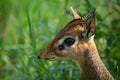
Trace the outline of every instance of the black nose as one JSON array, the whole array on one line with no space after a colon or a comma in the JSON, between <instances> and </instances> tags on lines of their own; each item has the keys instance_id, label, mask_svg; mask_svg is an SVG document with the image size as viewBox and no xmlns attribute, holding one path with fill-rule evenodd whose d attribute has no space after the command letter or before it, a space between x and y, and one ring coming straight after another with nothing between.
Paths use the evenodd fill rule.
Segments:
<instances>
[{"instance_id":1,"label":"black nose","mask_svg":"<svg viewBox=\"0 0 120 80\"><path fill-rule=\"evenodd\" d=\"M38 59L40 59L40 56L38 56Z\"/></svg>"}]
</instances>

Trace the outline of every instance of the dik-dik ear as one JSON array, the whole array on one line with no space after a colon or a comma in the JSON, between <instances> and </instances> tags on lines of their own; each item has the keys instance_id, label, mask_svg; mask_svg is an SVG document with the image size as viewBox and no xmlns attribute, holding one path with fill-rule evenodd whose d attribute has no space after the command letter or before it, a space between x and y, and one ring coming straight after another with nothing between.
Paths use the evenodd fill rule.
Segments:
<instances>
[{"instance_id":1,"label":"dik-dik ear","mask_svg":"<svg viewBox=\"0 0 120 80\"><path fill-rule=\"evenodd\" d=\"M75 13L75 11L71 6L70 9L72 15L74 19L78 19L81 18L77 13L76 11Z\"/></svg>"},{"instance_id":2,"label":"dik-dik ear","mask_svg":"<svg viewBox=\"0 0 120 80\"><path fill-rule=\"evenodd\" d=\"M85 38L89 39L94 35L96 31L95 18L95 13L94 15L95 11L96 10L90 12L85 16L84 21L85 19L84 32L83 30L82 34Z\"/></svg>"}]
</instances>

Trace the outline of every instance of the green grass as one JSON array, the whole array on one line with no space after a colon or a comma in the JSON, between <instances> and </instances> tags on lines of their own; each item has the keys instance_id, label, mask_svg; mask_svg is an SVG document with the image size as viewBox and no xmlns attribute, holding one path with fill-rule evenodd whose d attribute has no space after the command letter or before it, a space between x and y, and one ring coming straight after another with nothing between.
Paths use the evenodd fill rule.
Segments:
<instances>
[{"instance_id":1,"label":"green grass","mask_svg":"<svg viewBox=\"0 0 120 80\"><path fill-rule=\"evenodd\" d=\"M120 1L118 0L102 0L98 1L94 0L23 0L19 1L13 0L1 0L0 3L0 80L54 80L84 80L83 74L82 74L81 70L80 70L77 62L73 60L57 61L48 61L36 59L38 55L44 47L52 40L59 31L61 29L70 21L72 20L72 16L70 15L69 8L71 6L82 15L84 15L88 10L92 8L96 8L97 27L97 31L95 37L95 41L101 57L106 66L109 70L116 80L120 80L120 50L119 52L120 46L120 23L119 25L120 19L120 11L119 13L120 7Z\"/></svg>"}]
</instances>

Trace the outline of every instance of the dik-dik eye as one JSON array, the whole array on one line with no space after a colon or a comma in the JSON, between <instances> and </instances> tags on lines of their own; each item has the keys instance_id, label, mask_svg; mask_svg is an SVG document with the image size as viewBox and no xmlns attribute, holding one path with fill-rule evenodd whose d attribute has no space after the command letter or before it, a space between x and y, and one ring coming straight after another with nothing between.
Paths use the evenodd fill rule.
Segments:
<instances>
[{"instance_id":1,"label":"dik-dik eye","mask_svg":"<svg viewBox=\"0 0 120 80\"><path fill-rule=\"evenodd\" d=\"M63 37L63 38L59 40L59 46L58 47L59 51L66 50L64 49L69 49L73 48L77 45L78 41L78 37L76 36L67 36Z\"/></svg>"},{"instance_id":2,"label":"dik-dik eye","mask_svg":"<svg viewBox=\"0 0 120 80\"><path fill-rule=\"evenodd\" d=\"M75 40L74 38L70 37L66 38L64 41L65 45L70 46L74 44Z\"/></svg>"}]
</instances>

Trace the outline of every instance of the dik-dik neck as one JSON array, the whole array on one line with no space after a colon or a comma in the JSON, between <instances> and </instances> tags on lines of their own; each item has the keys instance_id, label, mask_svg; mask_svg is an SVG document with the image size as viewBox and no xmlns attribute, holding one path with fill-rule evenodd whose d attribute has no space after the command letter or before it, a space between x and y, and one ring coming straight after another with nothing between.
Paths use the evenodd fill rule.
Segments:
<instances>
[{"instance_id":1,"label":"dik-dik neck","mask_svg":"<svg viewBox=\"0 0 120 80\"><path fill-rule=\"evenodd\" d=\"M84 52L81 57L83 58L79 59L79 62L82 69L84 75L87 80L114 80L110 73L109 72L104 65L102 61L99 56L98 52L96 48L96 46L94 42L94 41L90 43L85 47L87 47L85 51Z\"/></svg>"}]
</instances>

